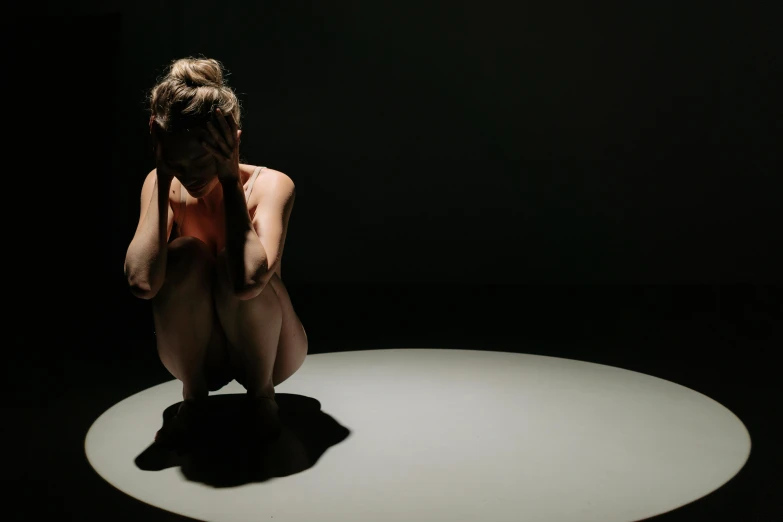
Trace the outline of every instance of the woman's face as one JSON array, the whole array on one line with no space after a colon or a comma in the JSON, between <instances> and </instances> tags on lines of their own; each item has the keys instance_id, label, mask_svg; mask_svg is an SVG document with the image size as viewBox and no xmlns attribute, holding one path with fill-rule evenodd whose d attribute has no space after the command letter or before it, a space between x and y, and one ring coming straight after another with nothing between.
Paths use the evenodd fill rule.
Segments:
<instances>
[{"instance_id":1,"label":"woman's face","mask_svg":"<svg viewBox=\"0 0 783 522\"><path fill-rule=\"evenodd\" d=\"M176 170L178 179L193 197L201 197L210 192L218 182L216 171L215 159L209 151L201 145L200 140L209 134L205 128L194 128L189 130L167 135L164 139L163 146L163 153L165 161Z\"/></svg>"}]
</instances>

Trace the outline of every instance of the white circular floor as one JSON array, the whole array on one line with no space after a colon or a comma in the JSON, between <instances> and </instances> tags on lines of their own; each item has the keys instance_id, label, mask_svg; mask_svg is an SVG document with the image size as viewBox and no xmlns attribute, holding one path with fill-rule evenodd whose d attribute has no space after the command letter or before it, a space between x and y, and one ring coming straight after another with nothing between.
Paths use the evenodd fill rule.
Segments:
<instances>
[{"instance_id":1,"label":"white circular floor","mask_svg":"<svg viewBox=\"0 0 783 522\"><path fill-rule=\"evenodd\" d=\"M631 522L669 511L708 494L730 480L745 464L752 444L745 426L731 411L706 396L669 381L613 367L572 360L504 352L427 349L393 349L309 355L299 372L276 388L282 412L288 408L287 426L277 447L262 449L238 463L264 469L255 475L241 475L237 470L222 474L231 458L213 449L211 467L194 462L163 461L148 450L165 410L181 400L181 383L173 380L135 394L104 412L90 428L85 441L86 457L101 477L130 496L169 511L204 521L425 521ZM235 382L215 394L213 405L236 397L245 390ZM240 454L235 444L223 448Z\"/></svg>"}]
</instances>

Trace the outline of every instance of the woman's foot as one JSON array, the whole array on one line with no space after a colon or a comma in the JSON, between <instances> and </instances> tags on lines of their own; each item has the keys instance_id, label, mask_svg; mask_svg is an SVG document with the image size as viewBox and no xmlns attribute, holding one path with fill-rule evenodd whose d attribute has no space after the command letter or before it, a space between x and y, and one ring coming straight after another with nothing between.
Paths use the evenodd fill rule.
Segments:
<instances>
[{"instance_id":1,"label":"woman's foot","mask_svg":"<svg viewBox=\"0 0 783 522\"><path fill-rule=\"evenodd\" d=\"M279 437L282 426L279 417L279 407L273 397L256 397L247 396L246 401L246 407L248 426L253 437L257 437L263 441L271 441L275 440Z\"/></svg>"},{"instance_id":2,"label":"woman's foot","mask_svg":"<svg viewBox=\"0 0 783 522\"><path fill-rule=\"evenodd\" d=\"M202 399L200 400L184 400L180 405L177 412L168 422L164 422L163 426L155 435L155 442L166 448L182 448L193 442L194 438L201 426L205 413L206 405L206 401Z\"/></svg>"}]
</instances>

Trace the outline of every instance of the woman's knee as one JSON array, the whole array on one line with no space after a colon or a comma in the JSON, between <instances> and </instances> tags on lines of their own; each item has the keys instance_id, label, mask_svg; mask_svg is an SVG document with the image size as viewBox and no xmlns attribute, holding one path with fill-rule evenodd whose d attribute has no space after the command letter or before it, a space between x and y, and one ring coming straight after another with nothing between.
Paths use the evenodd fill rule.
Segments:
<instances>
[{"instance_id":1,"label":"woman's knee","mask_svg":"<svg viewBox=\"0 0 783 522\"><path fill-rule=\"evenodd\" d=\"M169 260L182 258L185 259L200 259L204 258L212 260L212 255L210 249L202 240L192 236L183 236L175 239L168 244L168 252Z\"/></svg>"},{"instance_id":2,"label":"woman's knee","mask_svg":"<svg viewBox=\"0 0 783 522\"><path fill-rule=\"evenodd\" d=\"M167 270L186 270L184 271L212 269L215 264L215 260L207 244L196 237L190 236L182 236L169 243L168 250Z\"/></svg>"},{"instance_id":3,"label":"woman's knee","mask_svg":"<svg viewBox=\"0 0 783 522\"><path fill-rule=\"evenodd\" d=\"M214 269L215 261L209 248L204 242L197 238L190 236L184 236L173 240L168 246L167 257L166 280L172 279L178 281L189 278L208 279Z\"/></svg>"}]
</instances>

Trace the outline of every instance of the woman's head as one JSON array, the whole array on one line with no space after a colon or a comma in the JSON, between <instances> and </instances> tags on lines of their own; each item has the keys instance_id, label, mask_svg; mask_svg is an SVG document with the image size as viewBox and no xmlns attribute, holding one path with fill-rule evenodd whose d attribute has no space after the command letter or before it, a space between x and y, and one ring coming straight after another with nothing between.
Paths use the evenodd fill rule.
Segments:
<instances>
[{"instance_id":1,"label":"woman's head","mask_svg":"<svg viewBox=\"0 0 783 522\"><path fill-rule=\"evenodd\" d=\"M199 139L206 132L206 122L213 118L215 109L219 107L225 116L232 115L237 125L241 129L240 104L233 90L224 83L224 70L222 64L215 59L188 57L175 60L169 65L165 74L149 92L150 114L150 129L154 142L162 144L164 157L180 174L180 181L187 186L197 187L207 183L213 186L214 161L208 151L201 146Z\"/></svg>"}]
</instances>

